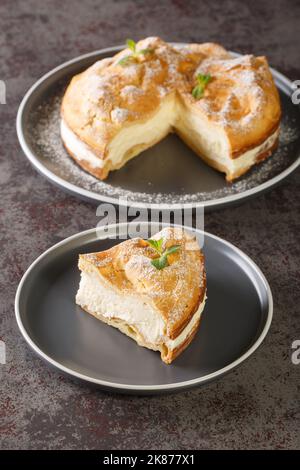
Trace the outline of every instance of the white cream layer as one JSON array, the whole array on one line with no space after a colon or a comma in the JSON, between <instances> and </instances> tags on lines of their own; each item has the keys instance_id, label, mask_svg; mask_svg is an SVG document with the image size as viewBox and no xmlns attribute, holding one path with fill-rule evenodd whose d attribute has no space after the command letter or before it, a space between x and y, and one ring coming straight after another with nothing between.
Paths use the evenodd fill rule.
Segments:
<instances>
[{"instance_id":1,"label":"white cream layer","mask_svg":"<svg viewBox=\"0 0 300 470\"><path fill-rule=\"evenodd\" d=\"M125 155L129 153L128 159L132 158L150 145L159 141L171 131L174 126L188 141L193 142L195 147L208 158L226 168L226 173L228 177L247 170L255 163L258 155L272 147L279 135L279 128L260 145L233 159L230 156L228 141L225 132L208 123L197 115L180 107L181 111L177 117L175 99L167 98L155 115L145 122L125 126L116 136L109 145L108 157L105 161L98 157L67 125L62 119L61 124L61 136L66 146L77 159L87 161L93 168L103 168L109 160L112 168L118 168L122 163Z\"/></svg>"},{"instance_id":2,"label":"white cream layer","mask_svg":"<svg viewBox=\"0 0 300 470\"><path fill-rule=\"evenodd\" d=\"M279 128L260 145L246 152L240 156L234 159L228 158L224 158L223 163L220 158L220 163L222 163L230 169L230 173L228 173L228 176L245 171L255 164L257 160L257 156L272 148L276 141L278 137L279 133Z\"/></svg>"},{"instance_id":3,"label":"white cream layer","mask_svg":"<svg viewBox=\"0 0 300 470\"><path fill-rule=\"evenodd\" d=\"M68 126L64 120L61 120L61 136L66 146L73 155L79 160L83 160L87 162L95 168L103 168L110 160L112 168L118 168L123 162L124 157L129 151L128 159L132 158L149 146L161 140L172 130L172 126L176 117L175 107L176 102L172 96L168 96L155 114L144 122L127 125L117 133L108 146L108 158L104 161L95 154L88 145L83 142L79 138Z\"/></svg>"},{"instance_id":4,"label":"white cream layer","mask_svg":"<svg viewBox=\"0 0 300 470\"><path fill-rule=\"evenodd\" d=\"M246 152L234 159L230 157L231 153L227 136L224 130L211 123L197 113L183 107L176 127L185 139L186 138L188 142L192 142L201 154L220 165L226 169L226 175L230 177L247 170L255 163L258 155L271 148L274 144L279 134L279 128L261 144Z\"/></svg>"},{"instance_id":5,"label":"white cream layer","mask_svg":"<svg viewBox=\"0 0 300 470\"><path fill-rule=\"evenodd\" d=\"M62 118L61 123L61 127L60 127L62 139L69 151L79 160L83 160L89 163L92 167L97 168L101 168L104 166L104 162L90 149L90 147L81 140L79 138L68 126Z\"/></svg>"},{"instance_id":6,"label":"white cream layer","mask_svg":"<svg viewBox=\"0 0 300 470\"><path fill-rule=\"evenodd\" d=\"M192 318L183 331L173 340L172 340L168 338L165 343L167 345L168 349L173 350L175 349L184 342L197 323L200 319L205 306L206 299L206 295L203 300L200 304L198 309L194 314Z\"/></svg>"},{"instance_id":7,"label":"white cream layer","mask_svg":"<svg viewBox=\"0 0 300 470\"><path fill-rule=\"evenodd\" d=\"M114 167L118 167L123 163L123 159L126 154L131 158L140 153L143 149L155 144L164 138L169 133L170 133L177 117L176 106L176 101L172 95L168 95L164 100L156 113L151 116L148 120L138 123L134 123L124 126L112 140L109 145L108 150L109 159L112 163Z\"/></svg>"},{"instance_id":8,"label":"white cream layer","mask_svg":"<svg viewBox=\"0 0 300 470\"><path fill-rule=\"evenodd\" d=\"M160 313L141 297L132 295L121 295L117 290L113 289L101 275L95 272L90 273L82 272L80 284L76 297L76 303L96 315L99 314L107 318L114 318L123 320L128 325L132 327L141 334L145 341L153 345L165 344L169 349L173 350L183 343L198 321L204 308L205 300L201 303L198 309L186 327L176 339L172 340L166 336L165 329L166 331L165 323Z\"/></svg>"}]
</instances>

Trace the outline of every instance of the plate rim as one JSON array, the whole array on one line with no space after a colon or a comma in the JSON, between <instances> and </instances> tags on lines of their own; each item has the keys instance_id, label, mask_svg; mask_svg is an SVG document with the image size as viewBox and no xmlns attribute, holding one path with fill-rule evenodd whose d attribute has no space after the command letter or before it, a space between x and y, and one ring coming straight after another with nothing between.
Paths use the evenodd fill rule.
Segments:
<instances>
[{"instance_id":1,"label":"plate rim","mask_svg":"<svg viewBox=\"0 0 300 470\"><path fill-rule=\"evenodd\" d=\"M295 161L279 174L256 186L243 192L204 201L184 203L147 203L103 195L90 190L85 189L58 176L41 163L39 159L31 150L27 142L23 128L23 120L24 112L32 94L50 77L54 75L59 71L73 64L100 54L111 52L116 52L123 49L124 45L104 48L83 54L62 63L49 71L37 80L29 89L24 96L19 106L16 119L16 126L17 136L22 150L27 158L36 170L57 186L78 197L98 203L102 202L109 203L124 207L130 207L138 209L158 209L163 210L172 208L173 210L206 208L209 210L217 209L229 205L240 202L270 189L278 184L296 170L300 164L300 153ZM288 95L294 90L292 82L284 75L270 66L273 75L277 80L283 84L282 91ZM179 42L170 42L174 45L181 46L188 43ZM228 51L237 57L243 54L230 51Z\"/></svg>"},{"instance_id":2,"label":"plate rim","mask_svg":"<svg viewBox=\"0 0 300 470\"><path fill-rule=\"evenodd\" d=\"M134 392L147 393L179 391L204 384L221 377L227 373L233 370L240 365L254 353L262 343L267 335L271 325L273 316L273 298L271 289L267 280L262 271L250 257L236 246L220 237L200 229L174 224L161 223L161 227L172 225L190 230L194 230L199 234L216 240L226 245L237 253L259 276L266 291L268 302L268 311L266 321L260 334L252 346L245 351L240 357L224 367L204 376L184 381L169 384L149 385L125 384L94 378L71 369L57 361L53 359L39 348L31 338L24 325L22 320L19 306L23 287L27 279L36 266L53 251L62 246L67 245L72 241L78 238L87 236L95 233L97 237L99 233L103 233L105 229L114 230L119 227L128 228L128 222L123 222L89 229L79 232L68 237L55 244L46 250L32 262L23 275L17 289L15 299L15 315L18 327L24 339L34 352L44 360L60 371L88 383L97 385L105 389L126 393ZM143 221L138 223L144 226L156 223ZM107 234L100 239L108 238Z\"/></svg>"},{"instance_id":3,"label":"plate rim","mask_svg":"<svg viewBox=\"0 0 300 470\"><path fill-rule=\"evenodd\" d=\"M83 54L62 63L49 71L37 80L29 89L26 93L21 102L18 109L16 121L16 129L19 142L22 150L27 158L36 170L54 184L64 190L80 198L97 203L103 202L113 204L124 207L130 207L138 209L158 209L162 210L171 208L175 210L205 208L209 210L218 209L225 206L241 202L251 197L264 192L278 184L296 170L300 165L300 153L295 161L284 170L277 175L262 183L255 187L239 193L205 201L169 204L167 203L147 203L118 198L100 194L93 191L82 188L78 185L65 180L44 166L31 150L27 143L23 129L23 121L24 111L31 96L40 85L50 77L66 67L82 60L96 56L100 54L118 51L125 47L120 45L104 48ZM282 91L289 96L294 89L292 83L285 75L271 67L270 68L274 77L282 83ZM174 45L181 46L188 43L174 42L170 43ZM235 52L230 51L233 55L238 56L243 55Z\"/></svg>"}]
</instances>

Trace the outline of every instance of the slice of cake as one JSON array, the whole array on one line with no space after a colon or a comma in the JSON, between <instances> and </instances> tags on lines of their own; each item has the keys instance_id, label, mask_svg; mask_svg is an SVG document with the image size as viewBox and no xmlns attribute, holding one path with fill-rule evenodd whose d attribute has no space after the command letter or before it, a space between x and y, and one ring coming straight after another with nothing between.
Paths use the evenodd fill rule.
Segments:
<instances>
[{"instance_id":1,"label":"slice of cake","mask_svg":"<svg viewBox=\"0 0 300 470\"><path fill-rule=\"evenodd\" d=\"M206 278L203 255L195 238L181 229L170 227L164 229L148 241L140 238L130 239L102 252L79 255L79 268L82 272L80 284L76 297L76 303L86 311L107 324L115 327L133 339L141 346L160 352L163 361L169 364L190 344L200 326L200 318L206 301Z\"/></svg>"}]
</instances>

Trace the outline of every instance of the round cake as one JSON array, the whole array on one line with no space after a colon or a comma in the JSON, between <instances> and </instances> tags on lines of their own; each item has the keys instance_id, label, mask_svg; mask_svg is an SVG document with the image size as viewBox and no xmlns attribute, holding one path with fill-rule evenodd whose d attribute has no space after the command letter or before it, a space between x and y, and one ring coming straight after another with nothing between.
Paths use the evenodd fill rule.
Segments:
<instances>
[{"instance_id":1,"label":"round cake","mask_svg":"<svg viewBox=\"0 0 300 470\"><path fill-rule=\"evenodd\" d=\"M210 43L173 46L156 37L150 37L138 42L128 41L128 47L112 57L99 61L72 79L63 98L61 112L61 136L67 150L80 166L99 179L105 179L110 171L120 169L127 161L158 142L171 132L175 132L209 165L226 174L226 180L231 181L245 173L255 164L271 155L278 141L281 112L279 95L271 74L266 58L250 55L234 56L219 45Z\"/></svg>"}]
</instances>

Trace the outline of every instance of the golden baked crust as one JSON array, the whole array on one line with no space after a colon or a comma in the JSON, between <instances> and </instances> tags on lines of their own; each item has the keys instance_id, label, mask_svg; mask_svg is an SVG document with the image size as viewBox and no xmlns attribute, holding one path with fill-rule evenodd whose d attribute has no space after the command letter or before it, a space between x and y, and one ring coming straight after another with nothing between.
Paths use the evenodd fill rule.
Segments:
<instances>
[{"instance_id":1,"label":"golden baked crust","mask_svg":"<svg viewBox=\"0 0 300 470\"><path fill-rule=\"evenodd\" d=\"M169 349L161 351L161 355L162 359L165 363L169 364L175 360L191 343L195 336L200 326L201 319L195 325L194 327L183 343L182 343L176 348L172 350Z\"/></svg>"},{"instance_id":2,"label":"golden baked crust","mask_svg":"<svg viewBox=\"0 0 300 470\"><path fill-rule=\"evenodd\" d=\"M204 263L204 257L195 238L190 236L181 230L168 227L152 237L156 239L163 238L163 249L177 244L182 246L178 251L168 256L169 265L160 271L151 264L151 259L157 257L156 252L141 238L130 239L102 252L79 255L79 267L82 271L91 272L96 269L109 284L120 293L141 295L151 303L163 318L166 325L166 335L172 340L178 337L190 321L199 306L205 300L206 284L206 277Z\"/></svg>"},{"instance_id":3,"label":"golden baked crust","mask_svg":"<svg viewBox=\"0 0 300 470\"><path fill-rule=\"evenodd\" d=\"M174 114L178 114L170 129L181 134L185 141L200 153L195 144L182 133L180 115L184 112L193 113L206 121L208 126L213 126L225 133L229 148L229 157L234 160L247 151L260 145L278 129L281 115L279 96L265 57L255 57L251 54L235 58L222 47L216 44L191 44L181 47L174 47L155 37L145 39L137 43L137 49L151 49L152 53L140 54L137 59L124 66L120 65L119 61L130 53L127 48L111 58L97 62L82 73L73 78L65 93L62 104L62 117L65 123L78 138L88 146L99 159L101 167L93 166L83 159L78 159L71 150L70 153L84 169L101 179L106 178L110 170L118 168L146 147L140 146L131 150L115 166L110 160L110 145L121 130L134 124L146 122L157 113L163 103L169 98L175 102ZM205 89L204 96L197 101L190 93L195 85L195 77L198 73L209 74L213 77ZM213 165L222 171L222 163ZM154 145L155 141L151 141L146 146ZM236 175L227 175L230 180ZM259 154L255 160L260 160Z\"/></svg>"}]
</instances>

